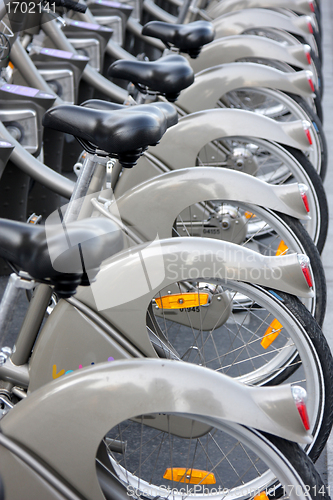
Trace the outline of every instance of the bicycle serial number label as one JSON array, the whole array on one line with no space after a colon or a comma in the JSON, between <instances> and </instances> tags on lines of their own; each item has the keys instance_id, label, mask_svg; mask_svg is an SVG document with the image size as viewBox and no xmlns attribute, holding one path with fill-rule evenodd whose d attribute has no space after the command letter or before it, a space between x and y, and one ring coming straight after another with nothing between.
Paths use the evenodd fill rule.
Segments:
<instances>
[{"instance_id":1,"label":"bicycle serial number label","mask_svg":"<svg viewBox=\"0 0 333 500\"><path fill-rule=\"evenodd\" d=\"M6 6L8 14L13 13L33 14L45 12L50 12L55 13L55 3L49 2L41 2L37 3L33 2L22 2L10 1Z\"/></svg>"}]
</instances>

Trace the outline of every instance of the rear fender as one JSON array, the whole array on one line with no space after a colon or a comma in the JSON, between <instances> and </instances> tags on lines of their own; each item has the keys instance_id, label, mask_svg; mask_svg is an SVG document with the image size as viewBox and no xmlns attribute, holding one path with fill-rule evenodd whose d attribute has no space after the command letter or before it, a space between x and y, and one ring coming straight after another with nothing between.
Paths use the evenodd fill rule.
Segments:
<instances>
[{"instance_id":1,"label":"rear fender","mask_svg":"<svg viewBox=\"0 0 333 500\"><path fill-rule=\"evenodd\" d=\"M273 9L283 8L288 10L292 10L300 14L311 15L312 13L309 0L225 0L222 2L212 2L206 10L206 13L213 19L224 14L250 8L275 8Z\"/></svg>"},{"instance_id":2,"label":"rear fender","mask_svg":"<svg viewBox=\"0 0 333 500\"><path fill-rule=\"evenodd\" d=\"M152 349L146 326L146 312L153 298L162 290L176 282L186 280L216 278L248 282L283 291L302 297L312 297L313 293L308 286L298 261L297 254L269 257L232 243L211 239L190 237L158 240L139 245L119 253L105 261L92 286L79 288L75 298L96 311L119 331L134 345L139 345L143 353L150 356Z\"/></svg>"},{"instance_id":3,"label":"rear fender","mask_svg":"<svg viewBox=\"0 0 333 500\"><path fill-rule=\"evenodd\" d=\"M205 69L218 65L237 61L244 58L257 58L272 59L280 61L301 69L312 69L308 62L304 46L300 44L295 46L285 46L273 40L267 38L251 35L236 35L218 39L210 43L203 47L199 57L196 59L188 59L195 73L197 73Z\"/></svg>"},{"instance_id":4,"label":"rear fender","mask_svg":"<svg viewBox=\"0 0 333 500\"><path fill-rule=\"evenodd\" d=\"M194 84L189 87L182 92L177 102L178 106L187 113L214 108L221 97L232 90L252 87L256 88L259 87L272 89L294 94L307 98L314 96L309 83L309 78L312 78L312 73L306 70L295 73L286 73L271 67L257 64L244 62L238 63L237 62L218 66L204 70L196 75Z\"/></svg>"},{"instance_id":5,"label":"rear fender","mask_svg":"<svg viewBox=\"0 0 333 500\"><path fill-rule=\"evenodd\" d=\"M268 9L250 8L239 11L232 12L216 18L212 22L216 34L215 39L226 36L237 35L254 28L272 28L286 31L290 33L306 37L310 34L308 26L308 22L312 20L309 16L291 17L282 14Z\"/></svg>"},{"instance_id":6,"label":"rear fender","mask_svg":"<svg viewBox=\"0 0 333 500\"><path fill-rule=\"evenodd\" d=\"M116 207L119 212L123 222L138 229L140 235L149 241L155 239L157 234L162 238L170 238L172 234L172 227L177 216L184 210L191 205L209 200L231 200L261 206L305 220L308 216L299 192L298 184L270 185L252 176L231 170L206 167L197 167L172 171L149 180L128 191L124 195L117 199ZM112 204L109 208L112 214Z\"/></svg>"},{"instance_id":7,"label":"rear fender","mask_svg":"<svg viewBox=\"0 0 333 500\"><path fill-rule=\"evenodd\" d=\"M45 386L30 395L6 415L1 422L1 429L5 436L14 441L39 458L86 498L104 500L96 474L95 464L96 452L103 438L111 428L123 421L141 414L176 413L198 416L207 425L232 425L236 423L248 426L295 441L305 443L312 442L309 433L305 431L291 394L290 385L282 385L269 388L248 387L226 376L205 368L175 361L146 359L101 364L72 373Z\"/></svg>"},{"instance_id":8,"label":"rear fender","mask_svg":"<svg viewBox=\"0 0 333 500\"><path fill-rule=\"evenodd\" d=\"M196 164L197 155L203 147L212 141L226 137L249 137L264 139L293 147L303 151L309 149L309 143L304 130L304 123L300 120L289 122L281 123L249 111L232 109L211 109L193 113L180 119L178 124L168 129L161 141L152 151L153 155L163 162L171 169L190 167Z\"/></svg>"}]
</instances>

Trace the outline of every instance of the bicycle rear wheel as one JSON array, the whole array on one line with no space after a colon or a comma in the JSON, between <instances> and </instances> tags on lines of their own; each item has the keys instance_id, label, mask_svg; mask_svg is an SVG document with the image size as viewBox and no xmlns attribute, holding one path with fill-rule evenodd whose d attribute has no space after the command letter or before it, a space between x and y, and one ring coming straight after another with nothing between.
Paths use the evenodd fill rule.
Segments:
<instances>
[{"instance_id":1,"label":"bicycle rear wheel","mask_svg":"<svg viewBox=\"0 0 333 500\"><path fill-rule=\"evenodd\" d=\"M106 460L103 465L104 479L106 469L111 478L116 477L126 490L127 495L136 499L171 498L175 500L181 500L192 497L196 500L215 498L248 500L261 496L261 498L276 498L305 499L309 491L308 498L330 497L321 479L310 460L298 445L236 424L197 417L163 414L165 425L170 431L162 431L154 427L161 415L152 414L138 417L130 421L123 422L110 431L105 441L109 456L109 464ZM188 426L187 437L181 436L182 431L176 432L175 422L180 426ZM121 453L115 452L115 443L126 443ZM109 498L105 480L102 488L107 499ZM96 468L101 473L101 461Z\"/></svg>"}]
</instances>

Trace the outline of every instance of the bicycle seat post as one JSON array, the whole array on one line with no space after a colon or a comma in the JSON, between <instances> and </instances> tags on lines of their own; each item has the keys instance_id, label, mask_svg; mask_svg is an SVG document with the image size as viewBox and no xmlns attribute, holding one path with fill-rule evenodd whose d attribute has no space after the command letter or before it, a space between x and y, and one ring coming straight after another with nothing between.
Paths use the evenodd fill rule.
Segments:
<instances>
[{"instance_id":1,"label":"bicycle seat post","mask_svg":"<svg viewBox=\"0 0 333 500\"><path fill-rule=\"evenodd\" d=\"M101 157L95 154L90 154L88 152L85 159L68 206L64 218L64 222L67 223L89 216L92 210L92 207L89 199L86 199L87 195L100 191L105 177L105 171L108 158Z\"/></svg>"}]
</instances>

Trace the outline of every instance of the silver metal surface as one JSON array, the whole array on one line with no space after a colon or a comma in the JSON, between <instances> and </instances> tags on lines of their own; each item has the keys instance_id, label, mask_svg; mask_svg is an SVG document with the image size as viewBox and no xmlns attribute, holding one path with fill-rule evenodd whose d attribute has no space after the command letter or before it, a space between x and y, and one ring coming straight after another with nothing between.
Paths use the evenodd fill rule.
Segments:
<instances>
[{"instance_id":1,"label":"silver metal surface","mask_svg":"<svg viewBox=\"0 0 333 500\"><path fill-rule=\"evenodd\" d=\"M284 46L270 39L251 35L236 35L218 39L203 47L199 57L196 59L188 59L195 73L217 65L236 61L240 59L254 57L268 59L274 59L302 69L312 69L309 65L302 45L296 46Z\"/></svg>"},{"instance_id":2,"label":"silver metal surface","mask_svg":"<svg viewBox=\"0 0 333 500\"><path fill-rule=\"evenodd\" d=\"M207 14L214 18L226 13L241 10L243 9L261 7L268 8L272 6L272 2L269 0L225 0L222 2L212 2L207 9ZM310 2L307 0L274 0L274 8L281 8L293 10L301 14L312 14L310 6Z\"/></svg>"},{"instance_id":3,"label":"silver metal surface","mask_svg":"<svg viewBox=\"0 0 333 500\"><path fill-rule=\"evenodd\" d=\"M162 161L172 169L176 169L195 166L198 152L208 143L219 138L236 136L255 137L291 146L301 150L308 150L310 146L304 130L304 125L302 121L296 120L292 122L280 123L266 117L258 115L249 111L232 109L213 109L190 114L180 119L178 124L168 129L159 144L153 149L153 155Z\"/></svg>"},{"instance_id":4,"label":"silver metal surface","mask_svg":"<svg viewBox=\"0 0 333 500\"><path fill-rule=\"evenodd\" d=\"M236 89L254 87L260 87L274 89L308 98L314 95L309 84L309 77L313 75L308 71L303 71L292 73L285 73L274 68L267 66L243 62L239 63L235 62L213 67L196 74L195 83L183 91L177 101L177 106L188 113L192 113L201 110L214 108L221 97L231 91Z\"/></svg>"},{"instance_id":5,"label":"silver metal surface","mask_svg":"<svg viewBox=\"0 0 333 500\"><path fill-rule=\"evenodd\" d=\"M1 422L1 429L6 437L11 438L25 446L47 463L84 496L96 500L102 500L103 496L95 473L95 454L100 442L105 434L119 422L141 414L178 412L244 424L300 442L310 442L311 438L305 431L292 397L289 385L266 388L248 387L228 377L204 368L175 361L146 359L108 363L73 373L35 392L14 408ZM86 405L87 401L93 401L94 405ZM52 454L49 446L52 441Z\"/></svg>"}]
</instances>

